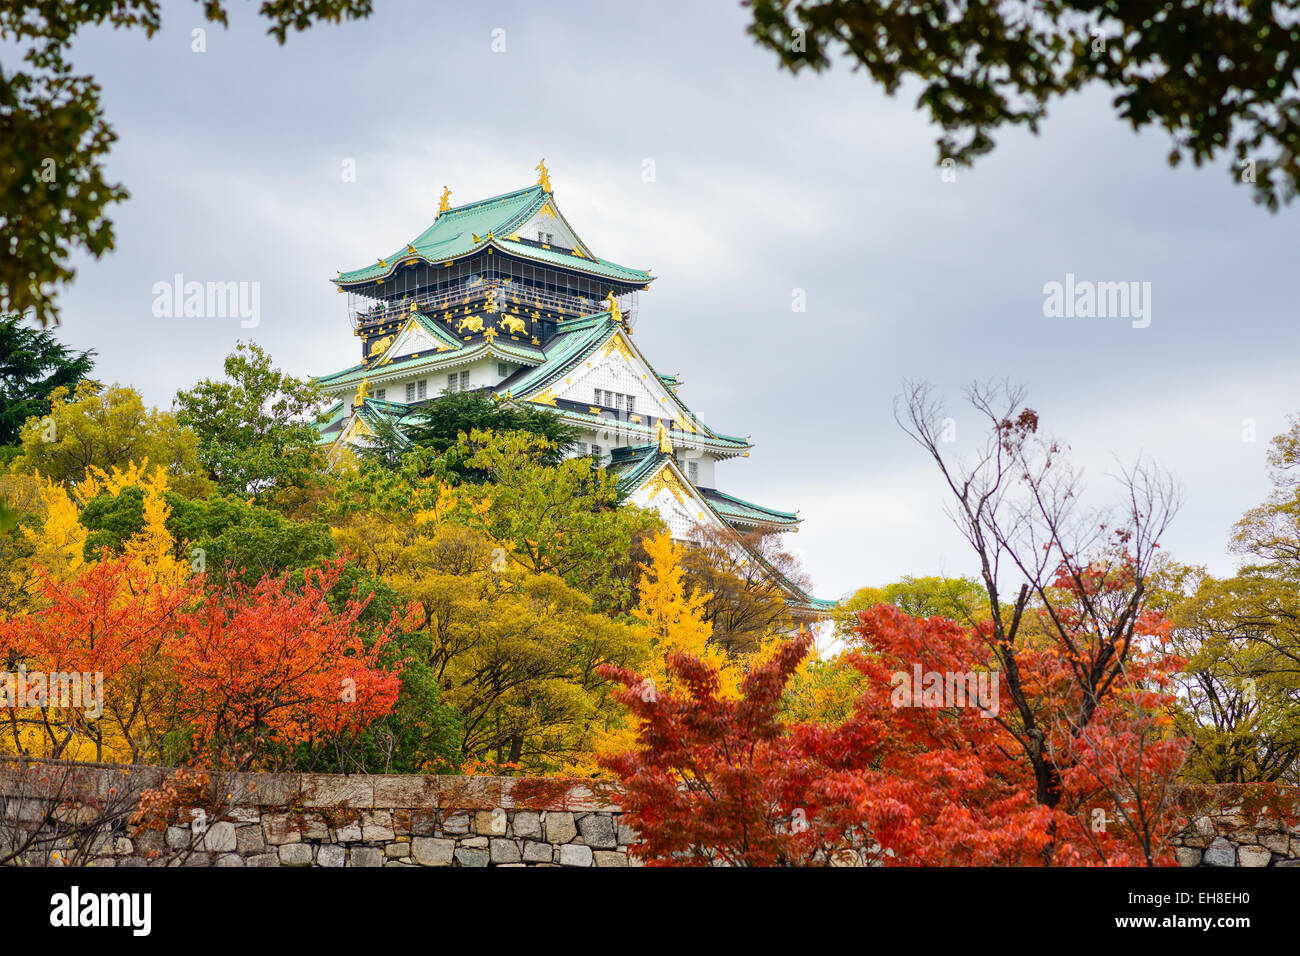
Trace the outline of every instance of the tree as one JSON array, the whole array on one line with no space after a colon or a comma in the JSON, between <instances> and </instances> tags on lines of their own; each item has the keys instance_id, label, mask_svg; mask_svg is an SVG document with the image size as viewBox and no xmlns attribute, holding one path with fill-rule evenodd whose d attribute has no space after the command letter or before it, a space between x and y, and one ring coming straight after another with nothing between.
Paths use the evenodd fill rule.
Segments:
<instances>
[{"instance_id":1,"label":"tree","mask_svg":"<svg viewBox=\"0 0 1300 956\"><path fill-rule=\"evenodd\" d=\"M781 715L785 689L812 641L805 635L783 644L748 672L737 699L721 694L717 669L681 651L668 660L682 694L645 694L641 675L609 666L602 671L625 686L618 698L640 718L636 747L600 760L623 781L623 810L644 841L632 850L652 865L805 865L823 863L902 865L1155 865L1172 861L1168 836L1183 822L1171 789L1185 746L1171 731L1169 667L1181 663L1159 649L1137 653L1119 684L1082 731L1059 719L1079 706L1068 662L1050 648L1022 656L1025 680L1039 690L1036 701L1055 748L1063 748L1060 801L1050 807L1036 798L1036 774L1010 722L998 718L1008 703L984 633L937 617L918 620L884 604L860 612L859 651L850 658L863 677L862 692L843 721L784 724ZM973 696L957 699L950 689L978 687ZM929 674L921 685L909 683L917 670Z\"/></svg>"},{"instance_id":2,"label":"tree","mask_svg":"<svg viewBox=\"0 0 1300 956\"><path fill-rule=\"evenodd\" d=\"M463 436L468 437L475 431L496 433L516 431L528 433L544 440L548 444L536 446L538 461L551 466L557 466L581 438L581 431L548 410L536 406L496 400L487 390L446 394L418 410L416 419L407 429L407 436L415 444L442 453L457 449ZM464 466L463 459L476 453L478 447L471 442L449 460L453 471L464 479L480 481L487 477L482 471Z\"/></svg>"},{"instance_id":3,"label":"tree","mask_svg":"<svg viewBox=\"0 0 1300 956\"><path fill-rule=\"evenodd\" d=\"M1180 652L1189 662L1181 677L1180 728L1191 740L1186 776L1193 780L1211 783L1273 782L1285 779L1300 757L1300 664L1284 652L1296 647L1295 636L1286 632L1295 592L1263 574L1243 574L1224 581L1200 574L1193 593L1175 609L1173 637Z\"/></svg>"},{"instance_id":4,"label":"tree","mask_svg":"<svg viewBox=\"0 0 1300 956\"><path fill-rule=\"evenodd\" d=\"M427 663L443 704L458 710L461 738L457 744L462 757L514 765L533 772L554 772L589 751L590 727L616 715L617 708L596 668L603 663L640 664L646 652L643 633L630 623L617 622L594 610L592 599L552 573L539 573L506 564L489 538L463 525L450 522L426 527L423 534L388 558L385 580L405 599L418 603L422 613L417 625L427 641Z\"/></svg>"},{"instance_id":5,"label":"tree","mask_svg":"<svg viewBox=\"0 0 1300 956\"><path fill-rule=\"evenodd\" d=\"M388 670L379 666L380 657L394 630L408 626L395 615L377 634L368 635L357 625L370 597L353 597L336 613L328 598L342 572L343 560L337 559L305 572L300 583L291 587L288 578L266 576L251 590L236 582L229 590L211 594L199 609L181 615L179 633L167 652L177 683L177 715L191 726L194 753L214 768L245 770L282 761L294 746L316 740L358 736L372 722L390 712L398 697L401 663Z\"/></svg>"},{"instance_id":6,"label":"tree","mask_svg":"<svg viewBox=\"0 0 1300 956\"><path fill-rule=\"evenodd\" d=\"M94 364L95 351L75 352L55 339L51 332L25 327L18 315L0 315L0 446L15 445L20 441L20 429L29 419L42 417L50 411L50 394L58 387L73 388L90 374Z\"/></svg>"},{"instance_id":7,"label":"tree","mask_svg":"<svg viewBox=\"0 0 1300 956\"><path fill-rule=\"evenodd\" d=\"M785 549L778 534L751 533L741 534L730 529L699 525L692 531L691 546L682 557L689 584L705 595L705 619L712 629L716 641L729 651L751 652L773 633L788 633L796 627L796 619L789 606L790 588L810 589L811 582L797 557Z\"/></svg>"},{"instance_id":8,"label":"tree","mask_svg":"<svg viewBox=\"0 0 1300 956\"><path fill-rule=\"evenodd\" d=\"M791 640L745 677L739 698L721 695L716 669L689 654L675 651L666 662L683 694L645 694L643 678L631 670L608 666L601 673L625 687L617 696L639 719L638 748L598 759L622 781L624 821L637 830L641 838L629 851L652 866L755 866L824 864L843 850L856 855L861 840L860 769L834 770L787 732L779 717L782 688L807 652L810 638ZM862 729L856 725L836 730L850 762L866 748L845 738L858 738Z\"/></svg>"},{"instance_id":9,"label":"tree","mask_svg":"<svg viewBox=\"0 0 1300 956\"><path fill-rule=\"evenodd\" d=\"M460 462L485 474L486 484L465 489L462 519L505 546L507 560L532 573L553 573L594 599L598 610L611 611L624 608L630 603L635 543L662 525L656 513L622 503L616 479L605 471L592 468L587 458L567 459L554 466L547 462L556 449L550 441L524 431L485 432L475 430L462 438L456 449Z\"/></svg>"},{"instance_id":10,"label":"tree","mask_svg":"<svg viewBox=\"0 0 1300 956\"><path fill-rule=\"evenodd\" d=\"M22 453L12 466L21 473L38 473L72 488L84 480L89 468L107 470L148 462L166 469L171 487L186 496L204 496L212 487L199 462L196 435L180 424L172 413L146 407L138 391L115 384L105 389L83 380L72 390L62 386L51 391L49 415L44 419L29 419L22 431Z\"/></svg>"},{"instance_id":11,"label":"tree","mask_svg":"<svg viewBox=\"0 0 1300 956\"><path fill-rule=\"evenodd\" d=\"M1184 681L1183 726L1193 741L1187 774L1194 779L1215 782L1295 780L1300 745L1300 519L1300 419L1292 418L1289 429L1273 438L1267 458L1273 487L1266 501L1246 513L1233 529L1232 548L1246 560L1237 575L1220 581L1202 573L1194 575L1190 594L1174 605L1175 636L1190 663Z\"/></svg>"},{"instance_id":12,"label":"tree","mask_svg":"<svg viewBox=\"0 0 1300 956\"><path fill-rule=\"evenodd\" d=\"M207 573L210 586L223 586L235 579L252 588L263 576L303 570L335 556L336 548L328 526L319 522L295 521L275 511L225 495L194 502L170 491L163 491L160 498L167 508L162 527L167 532L169 552L173 558ZM117 555L145 531L151 503L147 488L134 484L115 492L107 490L87 502L78 519L88 532L82 549L87 561L106 550Z\"/></svg>"},{"instance_id":13,"label":"tree","mask_svg":"<svg viewBox=\"0 0 1300 956\"><path fill-rule=\"evenodd\" d=\"M58 321L57 287L70 281L75 273L69 262L76 252L86 252L97 259L115 246L113 228L106 215L108 207L127 198L126 189L105 179L103 163L116 136L102 112L99 86L91 75L75 75L68 54L81 28L102 25L141 30L150 38L162 26L159 0L57 4L15 0L0 5L0 41L22 55L22 69L0 69L0 229L4 254L0 259L0 312L33 310L42 325ZM369 16L373 0L266 0L259 9L270 23L268 31L282 45L290 30L303 31L317 21L337 22ZM209 22L228 26L225 0L203 0L203 15Z\"/></svg>"},{"instance_id":14,"label":"tree","mask_svg":"<svg viewBox=\"0 0 1300 956\"><path fill-rule=\"evenodd\" d=\"M989 624L978 629L1012 703L998 718L1034 769L1036 802L1048 808L1058 808L1065 794L1063 775L1074 758L1051 740L1078 742L1087 738L1089 724L1124 685L1141 641L1160 633L1159 616L1146 609L1147 588L1162 536L1177 509L1180 494L1172 479L1152 466L1140 464L1121 476L1122 503L1112 515L1083 512L1080 502L1083 489L1058 442L1038 436L1039 415L1024 405L1024 390L1008 385L973 385L965 391L970 404L988 426L987 435L966 463L949 462L942 439L945 411L926 384L909 384L896 412L901 426L932 458L950 495L950 516L975 553L990 612ZM1049 647L1069 666L1062 678L1071 686L1052 695L1062 706L1045 708L1025 670L1025 661ZM1014 602L1001 599L1008 578L1018 578ZM1055 848L1049 844L1043 850L1049 860Z\"/></svg>"},{"instance_id":15,"label":"tree","mask_svg":"<svg viewBox=\"0 0 1300 956\"><path fill-rule=\"evenodd\" d=\"M402 459L412 445L400 426L401 413L378 414L373 421L371 434L358 437L357 455L363 460L390 470L398 470L401 466Z\"/></svg>"},{"instance_id":16,"label":"tree","mask_svg":"<svg viewBox=\"0 0 1300 956\"><path fill-rule=\"evenodd\" d=\"M973 624L988 617L987 596L978 580L968 577L949 578L945 577L904 575L899 581L888 584L881 588L867 587L861 588L837 607L834 613L837 630L846 634L858 625L858 612L881 603L892 604L913 617L939 616L964 624Z\"/></svg>"},{"instance_id":17,"label":"tree","mask_svg":"<svg viewBox=\"0 0 1300 956\"><path fill-rule=\"evenodd\" d=\"M7 671L32 684L18 705L5 707L13 752L48 757L134 762L153 752L164 731L160 714L167 696L161 690L168 676L161 657L188 599L188 588L160 588L144 564L128 556L87 566L68 582L41 575L41 605L31 612L0 622L0 657ZM81 699L70 702L59 697L49 682L55 679ZM39 676L44 693L39 698L28 675ZM102 685L94 687L92 675L99 675Z\"/></svg>"},{"instance_id":18,"label":"tree","mask_svg":"<svg viewBox=\"0 0 1300 956\"><path fill-rule=\"evenodd\" d=\"M1254 198L1272 210L1295 197L1300 178L1300 104L1294 81L1300 55L1299 6L1290 0L1266 4L1195 3L1163 5L1056 0L1048 3L970 3L924 2L900 5L881 0L749 0L754 15L748 31L789 70L825 70L839 50L893 96L910 79L921 85L917 103L944 132L937 143L940 159L966 165L994 148L993 133L1006 125L1024 125L1036 134L1051 102L1096 83L1113 91L1115 113L1135 130L1157 125L1171 137L1170 166L1189 158L1198 166L1232 149L1232 179L1253 184Z\"/></svg>"},{"instance_id":19,"label":"tree","mask_svg":"<svg viewBox=\"0 0 1300 956\"><path fill-rule=\"evenodd\" d=\"M670 534L664 532L645 539L647 562L639 565L638 602L632 614L641 623L648 649L638 673L642 681L640 693L649 696L682 692L669 661L673 654L682 653L699 658L719 673L722 694L736 695L742 670L713 640L712 628L705 618L705 603L709 596L687 587L682 562L689 548L674 543ZM615 718L593 729L591 748L593 759L633 747L637 731L630 720ZM573 763L568 770L580 774L590 773L597 765L591 759Z\"/></svg>"},{"instance_id":20,"label":"tree","mask_svg":"<svg viewBox=\"0 0 1300 956\"><path fill-rule=\"evenodd\" d=\"M317 384L295 378L273 367L270 355L255 343L239 343L223 364L228 381L201 380L194 388L177 392L177 422L192 429L198 437L198 456L223 493L255 497L304 485L320 465L315 424L326 397Z\"/></svg>"}]
</instances>

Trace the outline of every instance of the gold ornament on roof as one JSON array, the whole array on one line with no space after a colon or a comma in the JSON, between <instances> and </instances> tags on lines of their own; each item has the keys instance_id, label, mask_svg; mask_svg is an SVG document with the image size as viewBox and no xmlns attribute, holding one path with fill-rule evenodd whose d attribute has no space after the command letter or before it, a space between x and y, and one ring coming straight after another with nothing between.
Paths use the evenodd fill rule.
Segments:
<instances>
[{"instance_id":1,"label":"gold ornament on roof","mask_svg":"<svg viewBox=\"0 0 1300 956\"><path fill-rule=\"evenodd\" d=\"M614 322L621 323L623 318L621 310L611 289L604 301L607 306L607 310L611 315Z\"/></svg>"},{"instance_id":2,"label":"gold ornament on roof","mask_svg":"<svg viewBox=\"0 0 1300 956\"><path fill-rule=\"evenodd\" d=\"M673 445L669 434L662 421L659 421L657 429L659 452L671 455L673 452Z\"/></svg>"},{"instance_id":3,"label":"gold ornament on roof","mask_svg":"<svg viewBox=\"0 0 1300 956\"><path fill-rule=\"evenodd\" d=\"M355 406L363 405L368 397L369 393L368 388L368 378L363 377L358 387L354 402Z\"/></svg>"},{"instance_id":4,"label":"gold ornament on roof","mask_svg":"<svg viewBox=\"0 0 1300 956\"><path fill-rule=\"evenodd\" d=\"M439 214L447 212L450 207L449 199L451 194L449 187L444 186L444 190L442 194L438 211Z\"/></svg>"},{"instance_id":5,"label":"gold ornament on roof","mask_svg":"<svg viewBox=\"0 0 1300 956\"><path fill-rule=\"evenodd\" d=\"M539 178L538 183L546 193L551 193L552 189L549 177L549 172L545 166L544 157L535 168L539 173Z\"/></svg>"}]
</instances>

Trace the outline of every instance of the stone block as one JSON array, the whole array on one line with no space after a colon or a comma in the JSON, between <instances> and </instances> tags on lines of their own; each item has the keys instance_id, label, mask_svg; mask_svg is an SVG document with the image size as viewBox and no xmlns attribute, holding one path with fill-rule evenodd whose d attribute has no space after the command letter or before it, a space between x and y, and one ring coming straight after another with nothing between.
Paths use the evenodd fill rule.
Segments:
<instances>
[{"instance_id":1,"label":"stone block","mask_svg":"<svg viewBox=\"0 0 1300 956\"><path fill-rule=\"evenodd\" d=\"M374 777L365 775L302 774L301 779L301 793L303 805L309 807L334 807L345 806L361 809L372 809L374 801Z\"/></svg>"},{"instance_id":2,"label":"stone block","mask_svg":"<svg viewBox=\"0 0 1300 956\"><path fill-rule=\"evenodd\" d=\"M280 866L310 866L312 862L312 846L300 843L284 844L278 848Z\"/></svg>"},{"instance_id":3,"label":"stone block","mask_svg":"<svg viewBox=\"0 0 1300 956\"><path fill-rule=\"evenodd\" d=\"M598 850L593 852L594 866L599 867L628 867L628 862L626 853L616 851L604 850Z\"/></svg>"},{"instance_id":4,"label":"stone block","mask_svg":"<svg viewBox=\"0 0 1300 956\"><path fill-rule=\"evenodd\" d=\"M523 842L523 862L534 864L550 864L553 860L554 850L550 844L528 840Z\"/></svg>"},{"instance_id":5,"label":"stone block","mask_svg":"<svg viewBox=\"0 0 1300 956\"><path fill-rule=\"evenodd\" d=\"M589 847L570 844L564 844L559 847L559 862L561 866L582 867L590 867L593 862L593 853Z\"/></svg>"},{"instance_id":6,"label":"stone block","mask_svg":"<svg viewBox=\"0 0 1300 956\"><path fill-rule=\"evenodd\" d=\"M297 802L301 792L301 778L300 774L284 773L269 774L263 773L231 773L225 781L226 790L233 805L239 807L249 806L258 807L283 807Z\"/></svg>"},{"instance_id":7,"label":"stone block","mask_svg":"<svg viewBox=\"0 0 1300 956\"><path fill-rule=\"evenodd\" d=\"M513 839L493 838L490 844L490 859L492 864L498 865L518 863L522 860L518 844Z\"/></svg>"},{"instance_id":8,"label":"stone block","mask_svg":"<svg viewBox=\"0 0 1300 956\"><path fill-rule=\"evenodd\" d=\"M335 868L345 867L347 851L344 847L336 844L326 844L319 847L316 854L316 860L317 866Z\"/></svg>"},{"instance_id":9,"label":"stone block","mask_svg":"<svg viewBox=\"0 0 1300 956\"><path fill-rule=\"evenodd\" d=\"M361 821L363 837L367 842L381 842L393 840L395 836L391 811L381 810L364 813Z\"/></svg>"},{"instance_id":10,"label":"stone block","mask_svg":"<svg viewBox=\"0 0 1300 956\"><path fill-rule=\"evenodd\" d=\"M438 778L434 776L400 775L376 775L373 781L373 807L378 808L395 809L434 808L438 807Z\"/></svg>"},{"instance_id":11,"label":"stone block","mask_svg":"<svg viewBox=\"0 0 1300 956\"><path fill-rule=\"evenodd\" d=\"M236 851L245 856L265 852L266 844L260 824L240 826L236 830Z\"/></svg>"},{"instance_id":12,"label":"stone block","mask_svg":"<svg viewBox=\"0 0 1300 956\"><path fill-rule=\"evenodd\" d=\"M448 866L452 864L456 844L454 840L420 837L411 839L411 855L415 862L423 866Z\"/></svg>"},{"instance_id":13,"label":"stone block","mask_svg":"<svg viewBox=\"0 0 1300 956\"><path fill-rule=\"evenodd\" d=\"M470 830L471 819L469 814L463 811L451 811L446 814L442 822L442 829L445 834L467 834Z\"/></svg>"},{"instance_id":14,"label":"stone block","mask_svg":"<svg viewBox=\"0 0 1300 956\"><path fill-rule=\"evenodd\" d=\"M1287 856L1289 852L1290 842L1289 836L1285 833L1264 833L1259 836L1259 844L1272 852L1283 856Z\"/></svg>"},{"instance_id":15,"label":"stone block","mask_svg":"<svg viewBox=\"0 0 1300 956\"><path fill-rule=\"evenodd\" d=\"M349 865L355 868L382 867L385 861L384 851L377 847L355 847L350 850Z\"/></svg>"},{"instance_id":16,"label":"stone block","mask_svg":"<svg viewBox=\"0 0 1300 956\"><path fill-rule=\"evenodd\" d=\"M612 849L617 846L614 823L610 815L595 813L591 813L582 817L577 823L585 844L595 849Z\"/></svg>"},{"instance_id":17,"label":"stone block","mask_svg":"<svg viewBox=\"0 0 1300 956\"><path fill-rule=\"evenodd\" d=\"M360 842L363 838L363 832L362 825L360 820L356 820L342 823L336 828L334 838L337 842L342 843Z\"/></svg>"},{"instance_id":18,"label":"stone block","mask_svg":"<svg viewBox=\"0 0 1300 956\"><path fill-rule=\"evenodd\" d=\"M532 811L516 811L513 818L513 831L515 837L532 840L542 840L541 818L539 813Z\"/></svg>"},{"instance_id":19,"label":"stone block","mask_svg":"<svg viewBox=\"0 0 1300 956\"><path fill-rule=\"evenodd\" d=\"M505 836L508 828L508 817L506 811L500 808L475 812L474 830L477 834L491 836Z\"/></svg>"},{"instance_id":20,"label":"stone block","mask_svg":"<svg viewBox=\"0 0 1300 956\"><path fill-rule=\"evenodd\" d=\"M233 853L237 848L236 830L234 824L227 821L221 821L208 826L200 839L200 848L206 851L221 853Z\"/></svg>"},{"instance_id":21,"label":"stone block","mask_svg":"<svg viewBox=\"0 0 1300 956\"><path fill-rule=\"evenodd\" d=\"M1179 847L1175 849L1175 855L1178 865L1184 867L1195 867L1199 865L1201 861L1202 853L1200 849L1193 847Z\"/></svg>"},{"instance_id":22,"label":"stone block","mask_svg":"<svg viewBox=\"0 0 1300 956\"><path fill-rule=\"evenodd\" d=\"M1272 855L1268 848L1257 846L1241 846L1237 850L1238 864L1242 867L1267 867L1270 862Z\"/></svg>"},{"instance_id":23,"label":"stone block","mask_svg":"<svg viewBox=\"0 0 1300 956\"><path fill-rule=\"evenodd\" d=\"M1223 837L1216 837L1205 851L1203 860L1205 865L1216 867L1236 867L1236 848Z\"/></svg>"},{"instance_id":24,"label":"stone block","mask_svg":"<svg viewBox=\"0 0 1300 956\"><path fill-rule=\"evenodd\" d=\"M487 849L458 846L455 852L455 858L463 867L487 867L490 861L489 853Z\"/></svg>"},{"instance_id":25,"label":"stone block","mask_svg":"<svg viewBox=\"0 0 1300 956\"><path fill-rule=\"evenodd\" d=\"M571 812L562 812L555 811L546 813L544 823L547 843L556 844L563 844L573 840L577 833L574 817Z\"/></svg>"},{"instance_id":26,"label":"stone block","mask_svg":"<svg viewBox=\"0 0 1300 956\"><path fill-rule=\"evenodd\" d=\"M261 827L265 843L273 846L300 843L302 838L301 830L298 819L293 815L286 813L269 813L262 816Z\"/></svg>"}]
</instances>

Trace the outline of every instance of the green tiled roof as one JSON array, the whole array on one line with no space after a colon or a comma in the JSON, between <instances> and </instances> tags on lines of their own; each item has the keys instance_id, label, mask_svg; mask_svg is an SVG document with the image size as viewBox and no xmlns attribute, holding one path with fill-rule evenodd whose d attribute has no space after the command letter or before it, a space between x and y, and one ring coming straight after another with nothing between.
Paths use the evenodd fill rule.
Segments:
<instances>
[{"instance_id":1,"label":"green tiled roof","mask_svg":"<svg viewBox=\"0 0 1300 956\"><path fill-rule=\"evenodd\" d=\"M327 388L353 386L360 383L361 379L377 375L384 375L416 368L426 368L432 372L451 364L461 365L491 355L527 365L542 363L546 358L541 349L520 343L503 342L498 339L492 342L484 341L470 345L462 344L456 351L427 352L378 365L363 363L329 375L318 377L315 381Z\"/></svg>"},{"instance_id":2,"label":"green tiled roof","mask_svg":"<svg viewBox=\"0 0 1300 956\"><path fill-rule=\"evenodd\" d=\"M625 282L643 284L652 280L647 271L631 269L594 256L576 255L556 249L546 249L508 239L511 234L546 205L553 195L536 185L474 203L453 207L438 215L434 223L416 238L379 262L344 273L332 281L339 285L376 281L391 275L404 262L413 258L436 264L461 258L492 245L501 251L537 261Z\"/></svg>"},{"instance_id":3,"label":"green tiled roof","mask_svg":"<svg viewBox=\"0 0 1300 956\"><path fill-rule=\"evenodd\" d=\"M560 323L557 327L559 334L546 347L546 361L530 371L503 384L509 388L499 387L497 393L503 396L508 389L516 398L537 392L559 381L566 373L588 357L619 330L610 313L606 311ZM669 394L683 412L701 426L702 432L682 436L683 440L698 441L730 448L749 448L749 440L714 432L670 389ZM600 417L566 409L561 411L563 416L600 423L608 421ZM649 437L655 434L655 429L623 421L619 427L629 430L644 430Z\"/></svg>"},{"instance_id":4,"label":"green tiled roof","mask_svg":"<svg viewBox=\"0 0 1300 956\"><path fill-rule=\"evenodd\" d=\"M718 513L730 522L737 521L747 524L760 525L797 525L800 520L797 515L758 505L713 489L709 489L701 492Z\"/></svg>"}]
</instances>

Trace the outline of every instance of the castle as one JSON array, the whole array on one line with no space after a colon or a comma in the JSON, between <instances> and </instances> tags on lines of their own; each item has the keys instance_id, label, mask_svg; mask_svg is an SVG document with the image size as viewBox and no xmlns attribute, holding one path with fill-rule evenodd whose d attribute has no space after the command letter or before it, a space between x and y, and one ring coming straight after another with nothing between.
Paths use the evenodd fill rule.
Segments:
<instances>
[{"instance_id":1,"label":"castle","mask_svg":"<svg viewBox=\"0 0 1300 956\"><path fill-rule=\"evenodd\" d=\"M574 451L613 471L632 504L657 510L675 538L687 539L698 525L748 534L797 531L799 516L740 499L717 489L717 464L749 454L750 440L711 429L683 402L679 376L657 372L632 336L638 296L653 280L649 272L603 260L579 237L557 207L544 161L536 185L455 207L446 188L434 224L399 250L363 268L341 273L332 281L348 298L348 316L362 347L359 364L316 380L336 401L327 410L320 437L334 455L373 433L381 417L402 426L440 395L486 389L497 401L543 405L582 431L583 443ZM830 606L784 581L791 606L812 616Z\"/></svg>"}]
</instances>

